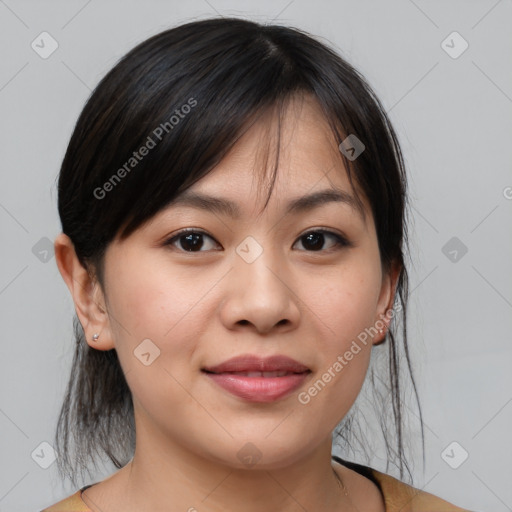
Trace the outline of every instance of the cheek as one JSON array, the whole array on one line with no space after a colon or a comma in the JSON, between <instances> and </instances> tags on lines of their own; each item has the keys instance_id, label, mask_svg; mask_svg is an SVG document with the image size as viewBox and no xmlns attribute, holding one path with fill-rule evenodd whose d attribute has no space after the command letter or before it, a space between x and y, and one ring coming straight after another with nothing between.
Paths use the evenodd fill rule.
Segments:
<instances>
[{"instance_id":1,"label":"cheek","mask_svg":"<svg viewBox=\"0 0 512 512\"><path fill-rule=\"evenodd\" d=\"M302 280L303 288L301 296L307 297L306 304L306 311L310 310L319 319L324 333L324 340L329 340L329 345L335 345L337 349L342 350L348 342L362 333L375 322L376 307L380 290L381 276L371 266L360 264L337 269L331 273L324 273L321 277L313 275L306 281Z\"/></svg>"},{"instance_id":2,"label":"cheek","mask_svg":"<svg viewBox=\"0 0 512 512\"><path fill-rule=\"evenodd\" d=\"M178 410L191 418L198 415L197 407L187 391L191 388L194 376L191 370L194 365L197 341L203 337L208 317L212 314L207 292L219 278L210 280L177 273L166 275L165 268L152 265L148 272L141 267L129 273L126 266L116 274L116 283L110 287L111 306L110 311L118 357L134 399L152 418L159 418L165 423L168 419L165 404L169 410Z\"/></svg>"},{"instance_id":3,"label":"cheek","mask_svg":"<svg viewBox=\"0 0 512 512\"><path fill-rule=\"evenodd\" d=\"M190 273L175 271L171 273L160 261L148 261L144 265L144 259L124 255L122 263L110 274L116 276L115 281L108 285L110 324L112 328L117 351L124 368L140 370L141 363L136 358L138 348L145 339L152 343L145 341L152 358L154 354L159 354L155 361L179 372L181 368L187 368L182 362L187 361L190 365L190 359L195 349L195 345L208 315L206 308L208 307L207 292L218 279L191 276Z\"/></svg>"},{"instance_id":4,"label":"cheek","mask_svg":"<svg viewBox=\"0 0 512 512\"><path fill-rule=\"evenodd\" d=\"M309 281L302 281L303 286L301 296L308 297L306 311L312 313L317 328L318 364L318 373L317 378L299 399L300 403L315 410L314 417L328 418L327 422L332 429L349 410L361 390L368 368L372 346L372 337L370 333L375 320L376 306L380 289L381 276L368 261L359 260L359 264L348 266L344 269L337 268L335 272L322 278L311 276Z\"/></svg>"},{"instance_id":5,"label":"cheek","mask_svg":"<svg viewBox=\"0 0 512 512\"><path fill-rule=\"evenodd\" d=\"M127 329L133 338L154 337L165 344L179 325L199 304L216 280L216 276L209 274L199 274L176 265L172 265L158 252L152 255L142 251L128 250L119 258L120 264L116 266L112 265L111 275L115 275L115 282L109 283L109 296L114 307L111 310L114 318L126 324L126 330L119 333L125 338Z\"/></svg>"}]
</instances>

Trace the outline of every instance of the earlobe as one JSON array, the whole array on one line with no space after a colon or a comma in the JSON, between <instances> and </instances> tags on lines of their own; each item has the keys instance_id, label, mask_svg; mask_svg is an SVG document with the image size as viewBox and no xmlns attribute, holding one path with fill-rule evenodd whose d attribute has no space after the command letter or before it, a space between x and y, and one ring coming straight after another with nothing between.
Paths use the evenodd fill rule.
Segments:
<instances>
[{"instance_id":1,"label":"earlobe","mask_svg":"<svg viewBox=\"0 0 512 512\"><path fill-rule=\"evenodd\" d=\"M77 257L73 243L67 235L61 233L56 238L54 244L56 262L60 273L70 292L74 303L76 312L85 334L87 343L93 348L100 350L109 350L114 348L113 338L110 331L109 320L106 310L104 296L99 284L82 265ZM97 340L93 339L94 334L98 334Z\"/></svg>"}]
</instances>

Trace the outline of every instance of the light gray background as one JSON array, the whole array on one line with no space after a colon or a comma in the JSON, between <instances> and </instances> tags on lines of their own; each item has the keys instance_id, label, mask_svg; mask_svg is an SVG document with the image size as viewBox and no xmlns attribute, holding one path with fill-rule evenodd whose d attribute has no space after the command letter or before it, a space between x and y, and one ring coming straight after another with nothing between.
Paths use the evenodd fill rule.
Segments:
<instances>
[{"instance_id":1,"label":"light gray background","mask_svg":"<svg viewBox=\"0 0 512 512\"><path fill-rule=\"evenodd\" d=\"M90 91L119 58L141 40L180 22L220 14L291 24L327 39L366 76L384 104L399 135L408 167L413 219L411 225L412 256L416 263L411 270L410 339L426 424L427 470L415 463L415 485L471 510L502 512L512 509L512 444L510 438L512 414L511 340L512 322L512 115L512 5L510 0L452 1L400 0L388 1L264 0L239 2L225 0L163 1L26 1L0 0L0 54L1 162L0 213L2 253L0 272L1 349L0 428L0 511L36 511L76 491L58 481L54 464L44 470L35 461L44 441L52 443L55 424L71 362L73 304L50 251L45 259L44 244L59 233L55 181L74 124ZM30 46L43 30L49 32L60 46L48 59L42 59ZM455 440L470 456L458 469L452 469L440 455ZM440 45L455 30L470 44L467 50L455 60ZM441 249L454 236L469 249L457 262L450 261ZM383 459L375 457L374 468L385 469ZM461 449L456 447L452 458L460 457ZM460 42L448 43L458 50Z\"/></svg>"}]
</instances>

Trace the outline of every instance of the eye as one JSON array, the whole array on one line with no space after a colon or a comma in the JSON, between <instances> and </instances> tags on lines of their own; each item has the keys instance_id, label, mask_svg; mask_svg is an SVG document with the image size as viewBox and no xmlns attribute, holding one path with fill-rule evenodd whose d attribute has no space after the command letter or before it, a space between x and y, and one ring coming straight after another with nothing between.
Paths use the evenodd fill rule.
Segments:
<instances>
[{"instance_id":1,"label":"eye","mask_svg":"<svg viewBox=\"0 0 512 512\"><path fill-rule=\"evenodd\" d=\"M211 236L200 230L192 228L188 228L177 233L163 244L166 246L172 246L183 252L204 252L210 250L216 250L214 246L221 247ZM300 241L307 252L328 252L346 247L350 247L353 245L346 238L334 232L321 229L317 229L308 232L301 236L294 245ZM329 247L325 248L326 241L330 240Z\"/></svg>"},{"instance_id":2,"label":"eye","mask_svg":"<svg viewBox=\"0 0 512 512\"><path fill-rule=\"evenodd\" d=\"M211 249L213 244L205 243L205 239L214 240L212 237L201 231L189 228L179 232L164 243L165 246L171 245L179 249L180 245L183 252L205 252L200 250L206 247L206 250Z\"/></svg>"},{"instance_id":3,"label":"eye","mask_svg":"<svg viewBox=\"0 0 512 512\"><path fill-rule=\"evenodd\" d=\"M352 246L352 244L344 237L336 233L325 230L313 230L303 235L298 239L303 245L308 252L329 251ZM330 239L332 243L326 250L324 246L326 239Z\"/></svg>"}]
</instances>

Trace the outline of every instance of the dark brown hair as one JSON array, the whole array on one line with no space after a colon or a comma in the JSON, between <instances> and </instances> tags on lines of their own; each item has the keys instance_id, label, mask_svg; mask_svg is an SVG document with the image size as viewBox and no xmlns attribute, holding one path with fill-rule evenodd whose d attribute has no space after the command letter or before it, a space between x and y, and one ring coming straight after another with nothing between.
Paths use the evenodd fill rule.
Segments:
<instances>
[{"instance_id":1,"label":"dark brown hair","mask_svg":"<svg viewBox=\"0 0 512 512\"><path fill-rule=\"evenodd\" d=\"M424 465L424 440L422 416L407 344L407 319L408 277L404 259L407 241L406 210L406 174L398 140L381 103L360 73L326 44L296 28L262 24L236 18L217 18L191 22L159 33L136 46L113 67L92 92L75 125L58 178L58 207L63 232L70 237L80 262L103 288L103 259L106 248L117 237L124 239L168 205L176 196L212 170L257 117L274 109L280 114L293 96L309 94L318 102L338 144L354 133L366 148L354 161L340 153L351 183L355 181L371 204L383 269L388 270L394 262L401 267L396 300L401 306L401 345L397 336L399 321L395 315L381 351L388 347L387 367L379 378L371 364L369 378L387 451L388 464L396 464L403 478L405 466L412 477L403 448L403 412L400 366L402 350L419 410ZM58 421L55 440L59 472L77 485L78 471L90 470L90 463L106 455L117 469L125 465L134 454L135 436L132 398L115 350L101 351L88 347L83 329L75 315L75 349L71 374ZM340 439L354 450L356 441L364 452L369 441L359 438L360 426L351 410L336 430ZM144 158L134 160L134 150L151 146ZM394 423L392 443L387 423L388 415ZM269 197L277 169L276 161Z\"/></svg>"}]
</instances>

